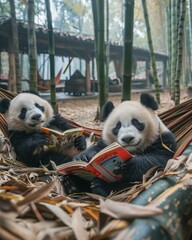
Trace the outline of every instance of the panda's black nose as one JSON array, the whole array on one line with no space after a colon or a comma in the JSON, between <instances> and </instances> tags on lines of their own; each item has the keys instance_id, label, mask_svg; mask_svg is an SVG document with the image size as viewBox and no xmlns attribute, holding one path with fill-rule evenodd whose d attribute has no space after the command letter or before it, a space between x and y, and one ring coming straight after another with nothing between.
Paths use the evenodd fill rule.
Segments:
<instances>
[{"instance_id":1,"label":"panda's black nose","mask_svg":"<svg viewBox=\"0 0 192 240\"><path fill-rule=\"evenodd\" d=\"M41 118L41 114L37 114L32 116L32 120L39 120Z\"/></svg>"},{"instance_id":2,"label":"panda's black nose","mask_svg":"<svg viewBox=\"0 0 192 240\"><path fill-rule=\"evenodd\" d=\"M125 136L127 137L123 137L122 140L123 141L127 143L129 143L135 138L132 136Z\"/></svg>"}]
</instances>

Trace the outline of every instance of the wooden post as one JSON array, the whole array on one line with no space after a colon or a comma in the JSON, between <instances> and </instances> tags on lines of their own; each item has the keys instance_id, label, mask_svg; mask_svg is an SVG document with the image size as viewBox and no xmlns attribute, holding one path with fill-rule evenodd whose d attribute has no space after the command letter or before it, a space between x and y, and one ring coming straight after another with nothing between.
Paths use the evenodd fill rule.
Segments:
<instances>
[{"instance_id":1,"label":"wooden post","mask_svg":"<svg viewBox=\"0 0 192 240\"><path fill-rule=\"evenodd\" d=\"M9 64L9 68L8 85L8 90L10 91L17 92L16 83L16 76L15 61L15 57L12 41L10 38L8 41L8 46L9 50L8 52Z\"/></svg>"},{"instance_id":2,"label":"wooden post","mask_svg":"<svg viewBox=\"0 0 192 240\"><path fill-rule=\"evenodd\" d=\"M151 88L151 84L149 80L149 68L151 71L150 61L146 60L146 84L147 88L151 89L149 88Z\"/></svg>"},{"instance_id":3,"label":"wooden post","mask_svg":"<svg viewBox=\"0 0 192 240\"><path fill-rule=\"evenodd\" d=\"M91 87L90 74L90 59L86 59L86 75L85 73L86 77L86 81L85 79L86 83L86 95L90 95L91 91Z\"/></svg>"},{"instance_id":4,"label":"wooden post","mask_svg":"<svg viewBox=\"0 0 192 240\"><path fill-rule=\"evenodd\" d=\"M113 62L114 62L114 66L116 74L117 77L121 78L122 76L122 61L119 59L114 59Z\"/></svg>"},{"instance_id":5,"label":"wooden post","mask_svg":"<svg viewBox=\"0 0 192 240\"><path fill-rule=\"evenodd\" d=\"M192 98L192 84L189 84L188 87L188 98Z\"/></svg>"},{"instance_id":6,"label":"wooden post","mask_svg":"<svg viewBox=\"0 0 192 240\"><path fill-rule=\"evenodd\" d=\"M167 86L166 78L167 76L167 61L165 61L167 60L163 61L163 88L166 88Z\"/></svg>"}]
</instances>

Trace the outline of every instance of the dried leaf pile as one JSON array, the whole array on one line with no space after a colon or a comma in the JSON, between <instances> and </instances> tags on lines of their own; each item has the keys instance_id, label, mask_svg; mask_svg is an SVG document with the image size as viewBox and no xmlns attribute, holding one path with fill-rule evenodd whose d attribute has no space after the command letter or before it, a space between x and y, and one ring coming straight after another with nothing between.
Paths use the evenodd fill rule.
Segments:
<instances>
[{"instance_id":1,"label":"dried leaf pile","mask_svg":"<svg viewBox=\"0 0 192 240\"><path fill-rule=\"evenodd\" d=\"M136 183L130 188L118 193L112 193L106 199L94 194L86 193L66 195L61 179L56 173L45 168L29 168L21 164L15 160L15 154L10 145L8 140L2 135L0 138L0 239L21 240L45 240L75 239L79 240L96 239L133 239L137 240L146 239L153 239L157 240L168 239L180 240L191 239L192 187L192 152L190 143L192 142L192 99L174 108L160 114L161 119L171 128L176 137L179 147L174 159L170 159L164 171L156 173L153 177L149 177L154 170L153 168L144 175L142 183ZM1 114L1 129L6 136L6 121ZM15 94L1 90L0 97L6 96L12 98ZM189 154L186 156L179 154L188 149ZM90 129L86 127L86 132L89 133ZM100 131L96 131L96 134L100 135Z\"/></svg>"},{"instance_id":2,"label":"dried leaf pile","mask_svg":"<svg viewBox=\"0 0 192 240\"><path fill-rule=\"evenodd\" d=\"M108 238L129 239L139 239L159 234L158 240L170 235L174 239L185 239L178 236L183 234L182 219L187 217L187 209L190 213L190 206L192 199L192 182L191 178L192 166L192 153L189 157L181 156L177 160L170 160L167 165L165 171L156 173L151 179L149 176L152 170L145 175L142 183L135 184L132 188L126 190L118 193L112 193L109 197L104 199L100 196L88 193L69 195L65 195L63 187L59 177L55 172L48 171L46 168L29 168L16 161L14 153L11 148L7 139L1 136L0 143L0 214L0 239L29 239L39 240L46 239L80 239L84 240L89 239L104 239ZM175 224L179 225L176 233L175 229ZM186 202L182 203L184 195ZM142 231L138 230L142 227ZM182 227L182 231L178 230Z\"/></svg>"}]
</instances>

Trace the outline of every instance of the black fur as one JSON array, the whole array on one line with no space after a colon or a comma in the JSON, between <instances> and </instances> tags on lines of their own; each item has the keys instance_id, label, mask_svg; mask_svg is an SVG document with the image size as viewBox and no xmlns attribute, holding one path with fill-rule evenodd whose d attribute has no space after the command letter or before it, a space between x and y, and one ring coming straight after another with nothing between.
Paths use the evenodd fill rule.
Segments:
<instances>
[{"instance_id":1,"label":"black fur","mask_svg":"<svg viewBox=\"0 0 192 240\"><path fill-rule=\"evenodd\" d=\"M27 109L26 108L22 108L20 113L18 117L22 120L24 120L26 116Z\"/></svg>"},{"instance_id":2,"label":"black fur","mask_svg":"<svg viewBox=\"0 0 192 240\"><path fill-rule=\"evenodd\" d=\"M89 162L92 158L97 153L107 146L107 144L102 140L100 140L100 141L96 143L87 149L83 152L76 156L75 157L73 160L78 161L82 161Z\"/></svg>"},{"instance_id":3,"label":"black fur","mask_svg":"<svg viewBox=\"0 0 192 240\"><path fill-rule=\"evenodd\" d=\"M10 141L15 150L18 160L22 161L24 163L29 166L36 167L41 166L39 165L44 165L51 169L52 168L50 162L50 160L54 161L57 165L67 162L72 160L73 159L61 153L49 150L50 151L42 151L42 146L46 145L47 139L47 135L39 131L40 132L27 133L23 131L24 132L9 130ZM58 115L56 115L53 120L48 127L60 129L62 131L73 128L64 118ZM86 146L86 140L84 136L83 136L76 138L74 144L76 148L80 151L81 151L85 150ZM38 151L35 155L33 153L35 149L39 149L39 153Z\"/></svg>"},{"instance_id":4,"label":"black fur","mask_svg":"<svg viewBox=\"0 0 192 240\"><path fill-rule=\"evenodd\" d=\"M132 125L140 131L143 131L145 127L145 124L138 121L137 119L133 118L131 121Z\"/></svg>"},{"instance_id":5,"label":"black fur","mask_svg":"<svg viewBox=\"0 0 192 240\"><path fill-rule=\"evenodd\" d=\"M6 113L7 109L8 110L10 105L10 101L7 99L1 99L0 102L0 113L4 113L2 114Z\"/></svg>"},{"instance_id":6,"label":"black fur","mask_svg":"<svg viewBox=\"0 0 192 240\"><path fill-rule=\"evenodd\" d=\"M101 114L101 121L105 121L111 112L114 108L114 104L110 101L109 101L103 106Z\"/></svg>"},{"instance_id":7,"label":"black fur","mask_svg":"<svg viewBox=\"0 0 192 240\"><path fill-rule=\"evenodd\" d=\"M165 132L160 134L159 138L143 151L139 150L135 152L133 157L124 163L124 165L117 169L121 171L123 176L122 180L112 183L107 183L100 179L96 178L92 181L91 186L92 192L103 196L107 196L111 191L119 191L131 186L132 183L137 181L141 182L145 173L150 169L154 167L158 167L154 170L158 170L164 168L166 165L168 160L173 157L174 153L176 150L176 142L174 137L172 133L168 130ZM100 151L107 146L104 141L100 141L90 148L84 151L83 153L76 156L74 160L81 160L89 162L96 153ZM154 110L158 109L158 105L153 97L149 94L143 93L141 96L141 102L145 107L150 108ZM145 126L136 119L132 119L132 123L139 131L143 130ZM121 127L121 122L118 122L114 129L112 130L114 135L117 135L120 127ZM125 139L125 141L130 141L130 139ZM108 115L108 108L107 113ZM134 110L137 111L137 109Z\"/></svg>"},{"instance_id":8,"label":"black fur","mask_svg":"<svg viewBox=\"0 0 192 240\"><path fill-rule=\"evenodd\" d=\"M158 109L158 105L153 96L147 93L142 93L140 97L140 101L142 105L143 104L145 107L150 108L155 111L156 110Z\"/></svg>"},{"instance_id":9,"label":"black fur","mask_svg":"<svg viewBox=\"0 0 192 240\"><path fill-rule=\"evenodd\" d=\"M118 133L120 128L121 128L121 123L119 120L118 122L114 128L113 127L112 132L116 137Z\"/></svg>"},{"instance_id":10,"label":"black fur","mask_svg":"<svg viewBox=\"0 0 192 240\"><path fill-rule=\"evenodd\" d=\"M158 168L154 171L162 169L166 166L168 159L172 158L174 153L176 149L176 144L174 136L170 132L162 133L162 142L171 150L169 150L163 146L160 138L144 151L137 154L132 158L125 163L122 168L123 180L113 183L107 183L97 178L91 183L91 186L93 193L98 194L103 196L107 196L111 191L119 191L126 188L131 186L133 182L142 181L144 172L145 173L150 169L156 166ZM92 155L89 151L87 158Z\"/></svg>"},{"instance_id":11,"label":"black fur","mask_svg":"<svg viewBox=\"0 0 192 240\"><path fill-rule=\"evenodd\" d=\"M29 134L25 131L17 131L12 125L12 129L8 130L10 142L14 148L16 155L18 160L24 163L29 166L38 167L42 165L46 166L51 169L52 167L49 160L53 161L58 165L72 160L72 158L67 156L62 153L53 151L52 150L44 151L43 145L44 147L48 140L48 136L39 130L35 130ZM74 127L68 123L66 119L59 115L54 115L53 119L49 123L47 127L63 131L70 129ZM86 150L86 140L84 135L80 137L76 138L74 142L74 146L80 151ZM0 102L0 112L5 113L9 110L10 102L8 99L2 99ZM23 107L18 115L21 120L25 120L27 111L27 107ZM36 112L30 119L38 120L41 115ZM45 108L37 103L34 105L43 112L45 111ZM34 94L38 96L37 94L33 93Z\"/></svg>"}]
</instances>

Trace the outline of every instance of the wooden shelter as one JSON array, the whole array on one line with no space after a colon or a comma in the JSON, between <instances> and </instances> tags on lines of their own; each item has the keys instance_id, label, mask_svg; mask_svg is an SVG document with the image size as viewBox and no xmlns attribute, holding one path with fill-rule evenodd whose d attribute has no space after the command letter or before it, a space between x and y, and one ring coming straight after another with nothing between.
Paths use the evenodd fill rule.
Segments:
<instances>
[{"instance_id":1,"label":"wooden shelter","mask_svg":"<svg viewBox=\"0 0 192 240\"><path fill-rule=\"evenodd\" d=\"M94 67L95 51L94 44L94 40L93 36L83 35L79 35L75 33L61 32L54 28L55 46L55 55L63 57L75 58L83 59L86 63L86 71L82 74L85 75L85 81L86 93L91 93L91 83L90 78L95 79ZM13 52L13 45L11 35L11 23L9 18L0 18L0 52L5 51L9 53ZM114 66L117 78L120 78L122 74L122 69L123 47L122 43L110 42L110 61L114 61ZM150 66L150 55L149 50L139 47L133 47L133 57L135 65L136 66L138 62L144 62L145 66L145 71L146 73L143 79L145 82L145 87L149 86L148 82L147 71L148 66ZM37 52L39 54L48 54L48 29L41 25L36 25ZM19 50L21 54L28 53L28 22L17 21L18 28L19 40ZM155 53L156 61L162 62L162 78L161 85L166 88L166 80L167 64L168 56L160 53ZM138 78L133 78L133 86L139 84ZM92 74L90 68L91 63L92 65Z\"/></svg>"}]
</instances>

